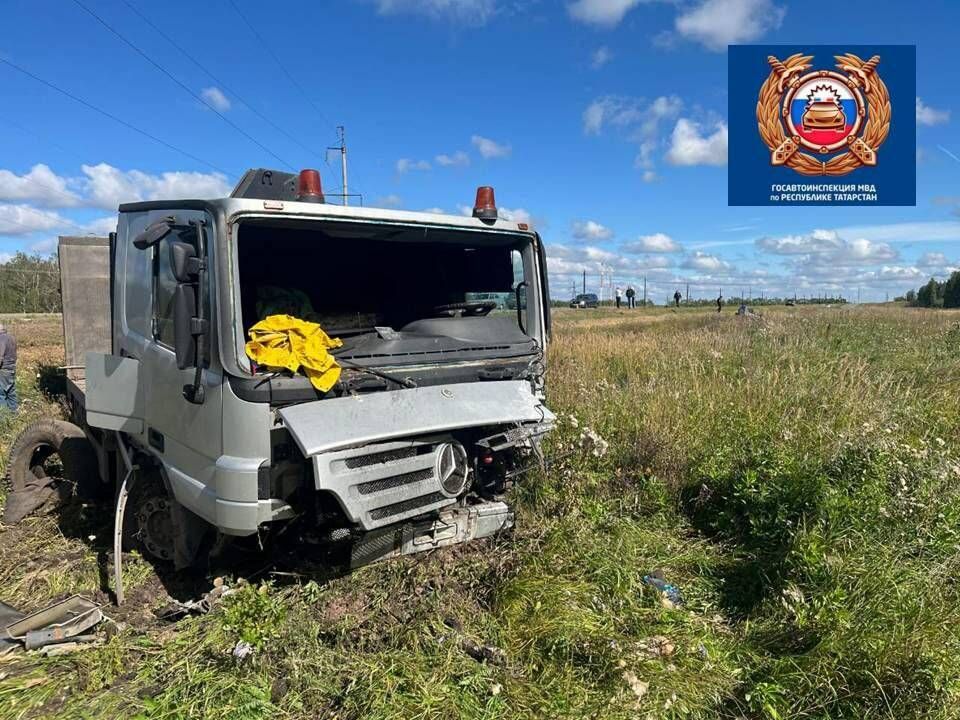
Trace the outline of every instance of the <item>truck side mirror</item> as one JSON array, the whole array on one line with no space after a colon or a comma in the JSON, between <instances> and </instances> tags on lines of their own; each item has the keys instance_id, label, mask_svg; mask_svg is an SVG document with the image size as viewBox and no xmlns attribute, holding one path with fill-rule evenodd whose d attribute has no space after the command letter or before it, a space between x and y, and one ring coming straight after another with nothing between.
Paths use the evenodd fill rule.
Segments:
<instances>
[{"instance_id":1,"label":"truck side mirror","mask_svg":"<svg viewBox=\"0 0 960 720\"><path fill-rule=\"evenodd\" d=\"M199 259L197 256L195 247L192 244L180 241L172 241L169 243L170 249L170 265L174 276L179 283L191 282L195 280L199 272Z\"/></svg>"},{"instance_id":2,"label":"truck side mirror","mask_svg":"<svg viewBox=\"0 0 960 720\"><path fill-rule=\"evenodd\" d=\"M196 366L198 361L197 344L192 332L193 321L197 311L197 301L195 285L187 283L178 283L174 295L174 323L175 351L177 366L180 370Z\"/></svg>"},{"instance_id":3,"label":"truck side mirror","mask_svg":"<svg viewBox=\"0 0 960 720\"><path fill-rule=\"evenodd\" d=\"M136 235L133 241L134 247L140 250L144 250L154 245L160 241L170 233L173 227L173 218L167 218L147 226L143 231Z\"/></svg>"}]
</instances>

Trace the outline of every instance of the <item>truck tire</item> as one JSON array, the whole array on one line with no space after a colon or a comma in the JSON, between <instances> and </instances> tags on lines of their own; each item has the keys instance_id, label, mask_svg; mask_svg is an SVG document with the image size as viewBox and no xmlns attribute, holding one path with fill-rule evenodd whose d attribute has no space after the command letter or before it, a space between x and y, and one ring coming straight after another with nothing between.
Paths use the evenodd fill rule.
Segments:
<instances>
[{"instance_id":1,"label":"truck tire","mask_svg":"<svg viewBox=\"0 0 960 720\"><path fill-rule=\"evenodd\" d=\"M41 419L27 426L15 440L10 450L7 475L10 488L13 492L23 492L37 486L37 480L52 479L50 486L55 487L62 498L73 494L89 499L99 499L109 495L109 490L100 478L96 454L90 442L82 430L70 422L54 419Z\"/></svg>"}]
</instances>

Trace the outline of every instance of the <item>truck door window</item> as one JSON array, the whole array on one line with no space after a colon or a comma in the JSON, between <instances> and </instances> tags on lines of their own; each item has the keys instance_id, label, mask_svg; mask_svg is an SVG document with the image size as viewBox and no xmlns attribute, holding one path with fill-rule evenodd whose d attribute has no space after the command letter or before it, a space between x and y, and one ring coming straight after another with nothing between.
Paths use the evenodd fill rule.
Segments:
<instances>
[{"instance_id":1,"label":"truck door window","mask_svg":"<svg viewBox=\"0 0 960 720\"><path fill-rule=\"evenodd\" d=\"M170 248L169 243L171 239L179 239L178 235L172 234L155 246L155 252L154 265L155 269L154 298L154 313L153 334L155 340L170 348L175 348L175 337L173 320L174 314L174 298L177 282L170 265Z\"/></svg>"}]
</instances>

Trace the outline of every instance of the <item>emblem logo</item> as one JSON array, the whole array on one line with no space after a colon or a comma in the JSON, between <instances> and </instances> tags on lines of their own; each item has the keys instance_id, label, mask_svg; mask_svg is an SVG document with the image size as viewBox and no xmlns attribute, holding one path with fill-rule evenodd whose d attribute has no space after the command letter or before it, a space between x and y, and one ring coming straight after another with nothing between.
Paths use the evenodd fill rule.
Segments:
<instances>
[{"instance_id":1,"label":"emblem logo","mask_svg":"<svg viewBox=\"0 0 960 720\"><path fill-rule=\"evenodd\" d=\"M435 474L444 492L449 496L457 496L465 487L469 470L469 465L466 450L459 442L449 442L443 444L438 450L435 463Z\"/></svg>"},{"instance_id":2,"label":"emblem logo","mask_svg":"<svg viewBox=\"0 0 960 720\"><path fill-rule=\"evenodd\" d=\"M889 91L876 70L881 58L877 54L865 61L853 54L836 55L836 70L811 70L813 56L796 53L782 62L772 55L767 58L772 70L760 90L757 107L757 121L761 137L771 152L771 165L788 167L800 174L811 176L839 176L848 174L860 167L877 165L877 151L887 138L890 128L891 107Z\"/></svg>"}]
</instances>

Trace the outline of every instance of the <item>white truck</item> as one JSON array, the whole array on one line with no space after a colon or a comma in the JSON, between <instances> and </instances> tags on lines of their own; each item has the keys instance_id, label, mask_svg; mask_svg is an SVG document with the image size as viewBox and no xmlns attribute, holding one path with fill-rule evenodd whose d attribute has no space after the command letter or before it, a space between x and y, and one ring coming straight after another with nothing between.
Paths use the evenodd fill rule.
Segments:
<instances>
[{"instance_id":1,"label":"white truck","mask_svg":"<svg viewBox=\"0 0 960 720\"><path fill-rule=\"evenodd\" d=\"M511 526L514 516L502 499L510 483L538 462L540 439L555 419L544 404L545 349L551 332L545 253L540 236L525 224L499 219L491 188L479 188L472 217L325 204L316 170L292 174L259 169L248 171L227 199L136 202L120 206L117 230L108 238L61 238L60 251L70 421L43 421L28 428L12 447L10 469L11 493L50 492L57 478L45 476L44 463L58 451L76 490L116 501L117 530L148 555L183 567L204 560L214 540L255 535L265 542L278 526L293 527L332 543L349 543L353 565L491 535ZM314 321L344 344L332 352L343 372L335 387L322 394L302 375L257 367L244 352L248 329L276 311Z\"/></svg>"}]
</instances>

